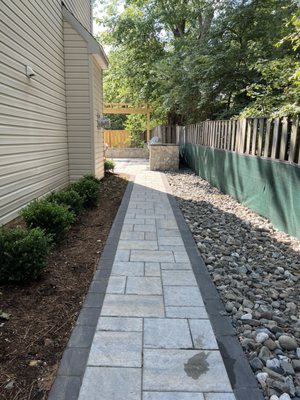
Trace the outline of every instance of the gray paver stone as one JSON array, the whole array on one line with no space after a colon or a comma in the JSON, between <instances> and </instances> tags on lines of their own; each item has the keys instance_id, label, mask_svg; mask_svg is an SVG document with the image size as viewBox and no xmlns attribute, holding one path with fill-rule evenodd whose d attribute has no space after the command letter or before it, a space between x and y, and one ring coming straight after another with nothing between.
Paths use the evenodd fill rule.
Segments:
<instances>
[{"instance_id":1,"label":"gray paver stone","mask_svg":"<svg viewBox=\"0 0 300 400\"><path fill-rule=\"evenodd\" d=\"M190 332L187 320L183 319L172 319L146 318L144 321L144 348L151 348L192 348L192 344Z\"/></svg>"},{"instance_id":2,"label":"gray paver stone","mask_svg":"<svg viewBox=\"0 0 300 400\"><path fill-rule=\"evenodd\" d=\"M90 352L87 365L92 366L102 366L125 367L141 367L142 357L142 334L139 332L122 332L100 331L96 331Z\"/></svg>"},{"instance_id":3,"label":"gray paver stone","mask_svg":"<svg viewBox=\"0 0 300 400\"><path fill-rule=\"evenodd\" d=\"M231 386L219 351L170 350L162 349L157 350L149 349L144 349L144 365L143 386L145 391L149 390L166 391L209 392L231 392Z\"/></svg>"},{"instance_id":4,"label":"gray paver stone","mask_svg":"<svg viewBox=\"0 0 300 400\"><path fill-rule=\"evenodd\" d=\"M126 294L130 294L153 295L162 295L162 289L161 278L159 277L133 277L131 276L127 278Z\"/></svg>"},{"instance_id":5,"label":"gray paver stone","mask_svg":"<svg viewBox=\"0 0 300 400\"><path fill-rule=\"evenodd\" d=\"M83 381L78 400L99 400L99 398L107 400L140 400L141 394L141 368L117 368L95 367L88 367L86 370Z\"/></svg>"},{"instance_id":6,"label":"gray paver stone","mask_svg":"<svg viewBox=\"0 0 300 400\"><path fill-rule=\"evenodd\" d=\"M202 298L199 291L198 287L186 286L164 286L165 302L166 306L189 306L196 307L200 306L202 307L204 306Z\"/></svg>"}]
</instances>

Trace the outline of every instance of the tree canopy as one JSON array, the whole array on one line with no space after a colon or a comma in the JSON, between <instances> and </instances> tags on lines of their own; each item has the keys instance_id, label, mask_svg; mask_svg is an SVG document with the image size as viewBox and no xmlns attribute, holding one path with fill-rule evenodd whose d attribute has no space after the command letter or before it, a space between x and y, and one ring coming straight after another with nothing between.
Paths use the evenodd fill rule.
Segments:
<instances>
[{"instance_id":1,"label":"tree canopy","mask_svg":"<svg viewBox=\"0 0 300 400\"><path fill-rule=\"evenodd\" d=\"M97 0L95 4L101 7L101 16L97 21L103 28L99 39L110 47L110 68L105 77L105 97L107 101L116 101L140 103L149 102L156 111L156 119L172 123L181 123L194 122L205 119L228 118L241 114L250 116L292 113L299 113L300 84L299 79L300 19L299 9L295 0L114 0Z\"/></svg>"}]
</instances>

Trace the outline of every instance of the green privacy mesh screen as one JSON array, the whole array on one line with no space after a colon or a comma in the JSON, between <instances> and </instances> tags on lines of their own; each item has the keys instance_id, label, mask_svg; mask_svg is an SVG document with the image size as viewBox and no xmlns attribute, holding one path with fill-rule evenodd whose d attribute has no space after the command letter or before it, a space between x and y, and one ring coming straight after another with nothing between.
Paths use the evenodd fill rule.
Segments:
<instances>
[{"instance_id":1,"label":"green privacy mesh screen","mask_svg":"<svg viewBox=\"0 0 300 400\"><path fill-rule=\"evenodd\" d=\"M229 194L245 205L263 216L267 217L277 229L284 231L291 235L300 239L300 166L298 166L279 161L263 159L258 157L244 155L232 152L191 144L181 145L181 156L194 172L218 188L223 192Z\"/></svg>"}]
</instances>

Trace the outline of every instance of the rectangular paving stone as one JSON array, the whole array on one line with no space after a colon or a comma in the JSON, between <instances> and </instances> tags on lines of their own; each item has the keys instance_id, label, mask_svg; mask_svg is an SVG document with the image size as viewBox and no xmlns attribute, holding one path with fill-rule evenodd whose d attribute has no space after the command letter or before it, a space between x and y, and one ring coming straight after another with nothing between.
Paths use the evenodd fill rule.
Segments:
<instances>
[{"instance_id":1,"label":"rectangular paving stone","mask_svg":"<svg viewBox=\"0 0 300 400\"><path fill-rule=\"evenodd\" d=\"M99 398L107 400L141 400L141 368L118 368L96 367L88 367L85 373L78 400L99 400Z\"/></svg>"},{"instance_id":2,"label":"rectangular paving stone","mask_svg":"<svg viewBox=\"0 0 300 400\"><path fill-rule=\"evenodd\" d=\"M204 305L200 292L198 287L186 286L164 286L163 291L164 289L165 306L181 306L203 307Z\"/></svg>"},{"instance_id":3,"label":"rectangular paving stone","mask_svg":"<svg viewBox=\"0 0 300 400\"><path fill-rule=\"evenodd\" d=\"M160 391L207 392L231 392L231 386L220 353L216 351L182 350L156 349L144 349L144 364L143 385L144 391Z\"/></svg>"},{"instance_id":4,"label":"rectangular paving stone","mask_svg":"<svg viewBox=\"0 0 300 400\"><path fill-rule=\"evenodd\" d=\"M84 373L89 353L89 349L87 348L84 349L80 348L67 348L64 352L59 368L58 375L71 376L77 376L81 377Z\"/></svg>"},{"instance_id":5,"label":"rectangular paving stone","mask_svg":"<svg viewBox=\"0 0 300 400\"><path fill-rule=\"evenodd\" d=\"M190 262L190 260L186 252L184 251L185 252L180 251L182 252L174 252L175 262Z\"/></svg>"},{"instance_id":6,"label":"rectangular paving stone","mask_svg":"<svg viewBox=\"0 0 300 400\"><path fill-rule=\"evenodd\" d=\"M78 325L92 326L96 326L99 317L100 311L100 307L98 308L82 308L79 315L77 320L76 323Z\"/></svg>"},{"instance_id":7,"label":"rectangular paving stone","mask_svg":"<svg viewBox=\"0 0 300 400\"><path fill-rule=\"evenodd\" d=\"M142 225L135 225L133 226L133 230L139 232L156 232L156 228L155 224L146 224Z\"/></svg>"},{"instance_id":8,"label":"rectangular paving stone","mask_svg":"<svg viewBox=\"0 0 300 400\"><path fill-rule=\"evenodd\" d=\"M126 332L104 331L96 331L90 352L87 364L89 366L102 366L125 367L141 367L142 359L142 332Z\"/></svg>"},{"instance_id":9,"label":"rectangular paving stone","mask_svg":"<svg viewBox=\"0 0 300 400\"><path fill-rule=\"evenodd\" d=\"M144 232L135 232L125 231L121 233L120 238L122 240L145 240L143 239L153 240L151 239L145 238L145 236Z\"/></svg>"},{"instance_id":10,"label":"rectangular paving stone","mask_svg":"<svg viewBox=\"0 0 300 400\"><path fill-rule=\"evenodd\" d=\"M150 295L162 295L162 289L161 278L159 277L134 277L130 276L127 278L126 293L127 294Z\"/></svg>"},{"instance_id":11,"label":"rectangular paving stone","mask_svg":"<svg viewBox=\"0 0 300 400\"><path fill-rule=\"evenodd\" d=\"M193 271L185 270L184 271L180 270L162 270L162 279L163 285L176 286L197 286L197 284Z\"/></svg>"},{"instance_id":12,"label":"rectangular paving stone","mask_svg":"<svg viewBox=\"0 0 300 400\"><path fill-rule=\"evenodd\" d=\"M205 400L236 400L236 398L233 393L206 393L205 396Z\"/></svg>"},{"instance_id":13,"label":"rectangular paving stone","mask_svg":"<svg viewBox=\"0 0 300 400\"><path fill-rule=\"evenodd\" d=\"M146 262L145 265L145 276L159 276L161 275L160 264L155 262Z\"/></svg>"},{"instance_id":14,"label":"rectangular paving stone","mask_svg":"<svg viewBox=\"0 0 300 400\"><path fill-rule=\"evenodd\" d=\"M121 294L125 293L126 277L127 276L110 276L108 284L106 293L117 294Z\"/></svg>"},{"instance_id":15,"label":"rectangular paving stone","mask_svg":"<svg viewBox=\"0 0 300 400\"><path fill-rule=\"evenodd\" d=\"M178 252L185 252L185 250L186 250L184 246L174 245L176 246L168 245L159 245L159 250L170 251L175 252L173 253Z\"/></svg>"},{"instance_id":16,"label":"rectangular paving stone","mask_svg":"<svg viewBox=\"0 0 300 400\"><path fill-rule=\"evenodd\" d=\"M49 395L47 400L77 400L80 389L81 383L81 378L74 376L57 376L52 387Z\"/></svg>"},{"instance_id":17,"label":"rectangular paving stone","mask_svg":"<svg viewBox=\"0 0 300 400\"><path fill-rule=\"evenodd\" d=\"M178 228L175 218L173 216L173 219L163 220L157 222L157 225L159 229L173 229L177 230Z\"/></svg>"},{"instance_id":18,"label":"rectangular paving stone","mask_svg":"<svg viewBox=\"0 0 300 400\"><path fill-rule=\"evenodd\" d=\"M167 237L161 236L163 237L159 237L158 241L159 245L169 245L174 246L176 245L180 246L184 246L184 245L183 241L181 237Z\"/></svg>"},{"instance_id":19,"label":"rectangular paving stone","mask_svg":"<svg viewBox=\"0 0 300 400\"><path fill-rule=\"evenodd\" d=\"M132 250L130 258L131 261L160 262L174 262L174 257L172 252L165 251L139 250Z\"/></svg>"},{"instance_id":20,"label":"rectangular paving stone","mask_svg":"<svg viewBox=\"0 0 300 400\"><path fill-rule=\"evenodd\" d=\"M143 320L142 318L118 317L105 317L101 316L99 319L96 330L108 331L131 332L141 332L143 329Z\"/></svg>"},{"instance_id":21,"label":"rectangular paving stone","mask_svg":"<svg viewBox=\"0 0 300 400\"><path fill-rule=\"evenodd\" d=\"M157 240L157 237L156 232L143 232L145 236L145 240ZM137 233L143 233L141 232L134 232Z\"/></svg>"},{"instance_id":22,"label":"rectangular paving stone","mask_svg":"<svg viewBox=\"0 0 300 400\"><path fill-rule=\"evenodd\" d=\"M161 263L161 269L166 270L192 270L192 267L190 263L188 262L184 262L186 263Z\"/></svg>"},{"instance_id":23,"label":"rectangular paving stone","mask_svg":"<svg viewBox=\"0 0 300 400\"><path fill-rule=\"evenodd\" d=\"M193 348L190 332L187 319L171 319L149 318L144 319L144 348L178 348L176 349L184 348Z\"/></svg>"},{"instance_id":24,"label":"rectangular paving stone","mask_svg":"<svg viewBox=\"0 0 300 400\"><path fill-rule=\"evenodd\" d=\"M216 341L215 336L211 324L209 320L197 319L190 319L189 323L192 335L194 346L194 348L199 349L218 349L218 345Z\"/></svg>"},{"instance_id":25,"label":"rectangular paving stone","mask_svg":"<svg viewBox=\"0 0 300 400\"><path fill-rule=\"evenodd\" d=\"M116 252L115 256L114 261L129 261L130 253L130 251L128 250L119 250L119 248Z\"/></svg>"},{"instance_id":26,"label":"rectangular paving stone","mask_svg":"<svg viewBox=\"0 0 300 400\"><path fill-rule=\"evenodd\" d=\"M181 237L180 231L177 229L167 230L169 229L159 229L158 227L157 233L158 237Z\"/></svg>"},{"instance_id":27,"label":"rectangular paving stone","mask_svg":"<svg viewBox=\"0 0 300 400\"><path fill-rule=\"evenodd\" d=\"M205 400L202 393L193 393L173 392L143 392L143 400Z\"/></svg>"},{"instance_id":28,"label":"rectangular paving stone","mask_svg":"<svg viewBox=\"0 0 300 400\"><path fill-rule=\"evenodd\" d=\"M105 296L104 303L102 309L101 315L106 316L112 316L147 317L164 317L164 311L163 296L154 296L132 295L112 295L108 294Z\"/></svg>"},{"instance_id":29,"label":"rectangular paving stone","mask_svg":"<svg viewBox=\"0 0 300 400\"><path fill-rule=\"evenodd\" d=\"M132 232L134 227L134 224L125 224L127 225L123 225L122 229L122 233L125 232Z\"/></svg>"},{"instance_id":30,"label":"rectangular paving stone","mask_svg":"<svg viewBox=\"0 0 300 400\"><path fill-rule=\"evenodd\" d=\"M144 263L142 262L115 262L112 269L112 277L113 275L132 276L144 276Z\"/></svg>"},{"instance_id":31,"label":"rectangular paving stone","mask_svg":"<svg viewBox=\"0 0 300 400\"><path fill-rule=\"evenodd\" d=\"M158 246L157 241L150 241L146 240L142 241L126 240L120 240L118 245L118 249L139 250L158 250Z\"/></svg>"},{"instance_id":32,"label":"rectangular paving stone","mask_svg":"<svg viewBox=\"0 0 300 400\"><path fill-rule=\"evenodd\" d=\"M93 326L77 325L76 325L72 332L70 339L68 343L67 347L88 348L89 348L92 342L95 329Z\"/></svg>"},{"instance_id":33,"label":"rectangular paving stone","mask_svg":"<svg viewBox=\"0 0 300 400\"><path fill-rule=\"evenodd\" d=\"M136 218L130 217L132 218L125 218L124 223L124 225L141 225L145 224L145 220L140 218Z\"/></svg>"},{"instance_id":34,"label":"rectangular paving stone","mask_svg":"<svg viewBox=\"0 0 300 400\"><path fill-rule=\"evenodd\" d=\"M166 309L166 316L169 318L194 318L199 319L199 318L203 319L207 319L208 317L205 307L179 307L167 306Z\"/></svg>"}]
</instances>

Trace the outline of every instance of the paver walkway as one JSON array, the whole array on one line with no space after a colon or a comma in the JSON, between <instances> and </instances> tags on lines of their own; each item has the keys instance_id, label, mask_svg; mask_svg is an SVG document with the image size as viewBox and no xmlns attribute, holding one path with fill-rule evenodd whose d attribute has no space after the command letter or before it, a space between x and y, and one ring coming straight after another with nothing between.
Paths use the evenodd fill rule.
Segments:
<instances>
[{"instance_id":1,"label":"paver walkway","mask_svg":"<svg viewBox=\"0 0 300 400\"><path fill-rule=\"evenodd\" d=\"M129 164L118 169L135 173L134 185L129 203L102 308L87 363L78 400L231 400L235 399L197 283L167 195L167 190L161 173L149 171L145 164L141 162L133 167Z\"/></svg>"}]
</instances>

